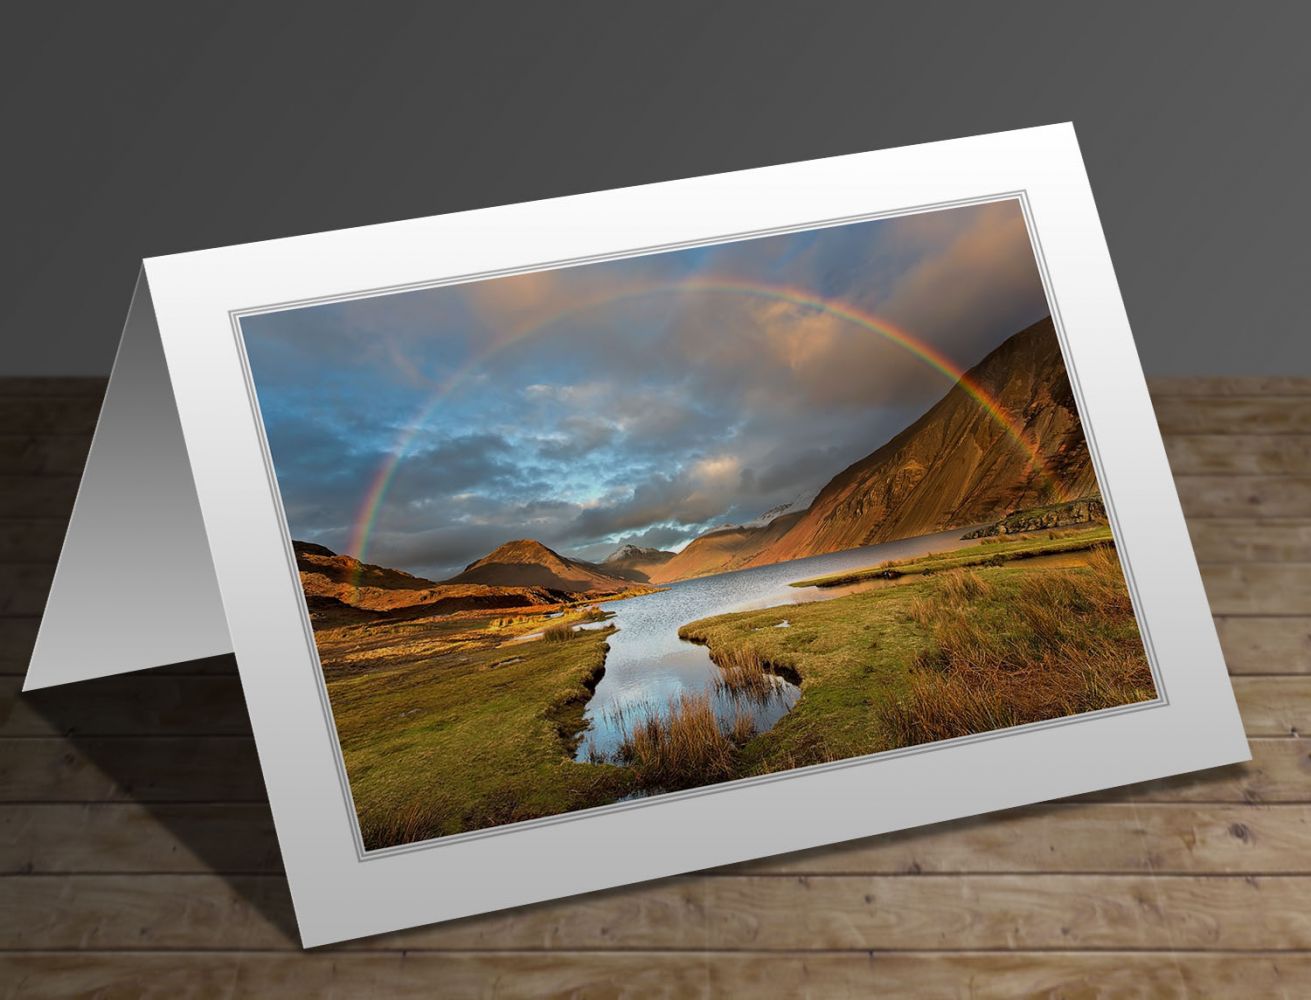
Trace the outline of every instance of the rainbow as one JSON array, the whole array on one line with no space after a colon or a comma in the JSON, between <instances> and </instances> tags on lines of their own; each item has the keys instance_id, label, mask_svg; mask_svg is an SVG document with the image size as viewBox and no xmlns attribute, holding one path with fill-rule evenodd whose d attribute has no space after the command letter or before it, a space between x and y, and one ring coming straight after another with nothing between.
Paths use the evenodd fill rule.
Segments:
<instances>
[{"instance_id":1,"label":"rainbow","mask_svg":"<svg viewBox=\"0 0 1311 1000\"><path fill-rule=\"evenodd\" d=\"M632 287L578 303L535 319L531 324L516 328L458 367L436 387L412 420L400 431L391 450L370 483L353 524L348 550L362 563L366 560L368 544L388 490L412 443L438 405L469 376L502 351L548 329L568 317L615 302L661 294L684 293L728 294L785 302L830 314L898 345L963 389L1023 452L1029 463L1029 471L1050 478L1038 449L1003 405L972 377L936 348L884 319L841 302L818 298L803 289L727 280L690 279L672 283Z\"/></svg>"}]
</instances>

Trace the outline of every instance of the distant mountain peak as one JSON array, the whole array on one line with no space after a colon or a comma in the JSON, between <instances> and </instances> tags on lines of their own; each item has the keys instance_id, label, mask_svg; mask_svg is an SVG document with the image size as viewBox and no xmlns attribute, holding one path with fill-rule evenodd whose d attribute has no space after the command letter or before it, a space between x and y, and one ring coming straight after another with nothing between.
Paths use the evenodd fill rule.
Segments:
<instances>
[{"instance_id":1,"label":"distant mountain peak","mask_svg":"<svg viewBox=\"0 0 1311 1000\"><path fill-rule=\"evenodd\" d=\"M659 558L668 554L659 549L651 547L645 547L630 543L626 543L612 553L603 560L603 564L607 564L635 559L646 559Z\"/></svg>"},{"instance_id":2,"label":"distant mountain peak","mask_svg":"<svg viewBox=\"0 0 1311 1000\"><path fill-rule=\"evenodd\" d=\"M565 563L566 559L537 540L531 539L515 539L502 544L486 556L469 564L466 568L466 572L480 566L491 564L517 564L528 563L536 564Z\"/></svg>"}]
</instances>

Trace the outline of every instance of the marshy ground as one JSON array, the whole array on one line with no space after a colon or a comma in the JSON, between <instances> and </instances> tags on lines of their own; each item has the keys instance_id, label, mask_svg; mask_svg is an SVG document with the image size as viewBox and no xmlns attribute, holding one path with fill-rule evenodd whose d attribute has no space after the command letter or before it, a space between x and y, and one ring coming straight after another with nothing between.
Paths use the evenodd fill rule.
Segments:
<instances>
[{"instance_id":1,"label":"marshy ground","mask_svg":"<svg viewBox=\"0 0 1311 1000\"><path fill-rule=\"evenodd\" d=\"M610 628L599 621L606 613L584 605L365 623L316 632L350 782L367 848L383 847L607 804L634 794L652 794L778 771L1153 699L1155 691L1119 563L1105 525L982 540L977 546L821 580L819 586L871 585L827 600L718 616L688 623L679 630L681 638L705 645L722 674L717 684L744 698L768 696L774 673L802 686L800 701L767 732L756 732L748 718L716 719L706 695L686 694L633 717L615 754L575 760L586 702L604 670Z\"/></svg>"}]
</instances>

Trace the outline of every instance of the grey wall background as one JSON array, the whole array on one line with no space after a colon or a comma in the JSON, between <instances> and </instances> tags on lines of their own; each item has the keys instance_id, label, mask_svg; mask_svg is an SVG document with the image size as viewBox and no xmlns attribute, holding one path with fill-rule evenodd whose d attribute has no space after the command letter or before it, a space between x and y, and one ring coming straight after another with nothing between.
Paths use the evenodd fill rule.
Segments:
<instances>
[{"instance_id":1,"label":"grey wall background","mask_svg":"<svg viewBox=\"0 0 1311 1000\"><path fill-rule=\"evenodd\" d=\"M1145 369L1160 374L1311 373L1311 334L1304 313L1311 254L1308 250L1308 14L1297 4L1034 3L936 4L713 2L386 5L193 3L60 3L7 10L0 50L4 210L0 373L93 374L108 372L140 257L1067 120L1077 127Z\"/></svg>"}]
</instances>

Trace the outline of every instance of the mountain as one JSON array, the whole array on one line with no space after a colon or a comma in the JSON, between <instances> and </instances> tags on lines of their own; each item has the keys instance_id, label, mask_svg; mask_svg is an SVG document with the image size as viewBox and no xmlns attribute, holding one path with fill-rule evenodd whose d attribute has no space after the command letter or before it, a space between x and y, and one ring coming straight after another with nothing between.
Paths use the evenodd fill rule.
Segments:
<instances>
[{"instance_id":1,"label":"mountain","mask_svg":"<svg viewBox=\"0 0 1311 1000\"><path fill-rule=\"evenodd\" d=\"M1047 318L1008 338L968 372L968 379L1010 417L1027 445L1022 445L960 382L926 413L877 450L836 475L783 537L751 557L744 565L761 565L993 521L1012 511L1098 493L1098 487L1053 323ZM1031 468L1031 455L1036 454L1042 469Z\"/></svg>"},{"instance_id":2,"label":"mountain","mask_svg":"<svg viewBox=\"0 0 1311 1000\"><path fill-rule=\"evenodd\" d=\"M675 558L675 553L667 551L630 544L625 544L610 555L602 562L600 568L608 574L637 582L648 582L656 569Z\"/></svg>"},{"instance_id":3,"label":"mountain","mask_svg":"<svg viewBox=\"0 0 1311 1000\"><path fill-rule=\"evenodd\" d=\"M505 543L483 558L469 564L464 571L446 582L450 584L482 584L498 586L537 587L569 593L617 593L632 588L634 581L609 571L604 567L563 557L535 540L521 539Z\"/></svg>"},{"instance_id":4,"label":"mountain","mask_svg":"<svg viewBox=\"0 0 1311 1000\"><path fill-rule=\"evenodd\" d=\"M1013 335L970 370L966 379L1008 415L1028 445L1022 445L960 382L919 418L885 444L832 478L803 510L791 505L747 525L718 528L699 537L650 576L654 584L779 562L997 520L1016 510L1097 494L1098 488L1054 328L1049 317ZM1031 456L1036 453L1043 470L1031 469Z\"/></svg>"},{"instance_id":5,"label":"mountain","mask_svg":"<svg viewBox=\"0 0 1311 1000\"><path fill-rule=\"evenodd\" d=\"M313 623L318 627L417 613L443 614L479 608L522 607L555 603L560 597L543 588L494 586L482 584L447 585L438 583L397 570L361 562L353 557L338 554L319 544L293 540L293 548L301 581Z\"/></svg>"},{"instance_id":6,"label":"mountain","mask_svg":"<svg viewBox=\"0 0 1311 1000\"><path fill-rule=\"evenodd\" d=\"M653 570L650 575L650 582L660 584L695 577L727 572L755 564L754 560L784 538L789 530L802 517L804 512L783 513L762 524L734 525L714 529L696 538L671 560Z\"/></svg>"}]
</instances>

